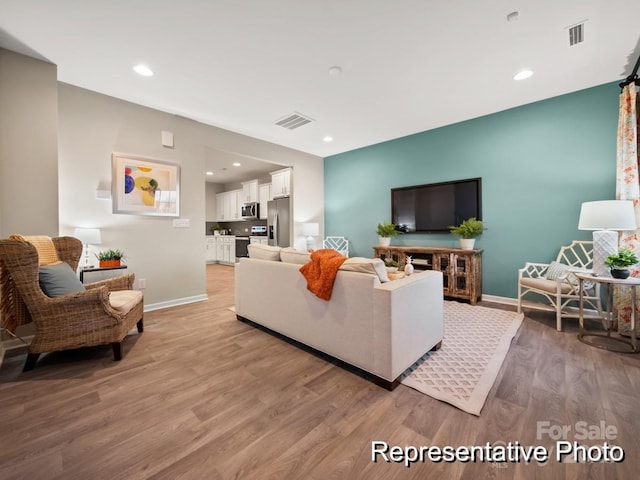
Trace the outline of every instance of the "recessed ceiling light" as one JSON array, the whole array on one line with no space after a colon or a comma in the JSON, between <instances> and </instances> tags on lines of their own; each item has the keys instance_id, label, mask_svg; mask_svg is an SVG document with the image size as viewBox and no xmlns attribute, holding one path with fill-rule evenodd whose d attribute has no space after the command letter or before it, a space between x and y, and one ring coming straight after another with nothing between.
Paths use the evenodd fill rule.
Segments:
<instances>
[{"instance_id":1,"label":"recessed ceiling light","mask_svg":"<svg viewBox=\"0 0 640 480\"><path fill-rule=\"evenodd\" d=\"M211 176L213 175L213 172L212 171L208 171L207 170L206 175Z\"/></svg>"},{"instance_id":2,"label":"recessed ceiling light","mask_svg":"<svg viewBox=\"0 0 640 480\"><path fill-rule=\"evenodd\" d=\"M533 75L533 71L529 70L523 70L519 72L512 78L515 80L523 80L528 78L532 76Z\"/></svg>"},{"instance_id":3,"label":"recessed ceiling light","mask_svg":"<svg viewBox=\"0 0 640 480\"><path fill-rule=\"evenodd\" d=\"M323 141L328 143L333 141L333 137L329 136L325 136L323 139Z\"/></svg>"},{"instance_id":4,"label":"recessed ceiling light","mask_svg":"<svg viewBox=\"0 0 640 480\"><path fill-rule=\"evenodd\" d=\"M148 77L153 76L153 72L150 68L145 65L141 64L140 64L133 66L133 70L140 75Z\"/></svg>"},{"instance_id":5,"label":"recessed ceiling light","mask_svg":"<svg viewBox=\"0 0 640 480\"><path fill-rule=\"evenodd\" d=\"M330 75L340 75L342 72L342 68L338 66L333 66L329 68L328 71Z\"/></svg>"},{"instance_id":6,"label":"recessed ceiling light","mask_svg":"<svg viewBox=\"0 0 640 480\"><path fill-rule=\"evenodd\" d=\"M239 162L234 162L233 165L235 167L240 167L241 165L241 163Z\"/></svg>"}]
</instances>

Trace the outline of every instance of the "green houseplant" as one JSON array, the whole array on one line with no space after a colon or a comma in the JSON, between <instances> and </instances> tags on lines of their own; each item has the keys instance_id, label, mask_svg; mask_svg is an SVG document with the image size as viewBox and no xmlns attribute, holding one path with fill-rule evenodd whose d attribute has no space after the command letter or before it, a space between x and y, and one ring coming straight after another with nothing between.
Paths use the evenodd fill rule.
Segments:
<instances>
[{"instance_id":1,"label":"green houseplant","mask_svg":"<svg viewBox=\"0 0 640 480\"><path fill-rule=\"evenodd\" d=\"M379 241L381 246L388 246L390 243L390 239L402 233L396 229L396 225L389 222L385 221L378 224L377 227L377 233L379 237Z\"/></svg>"},{"instance_id":2,"label":"green houseplant","mask_svg":"<svg viewBox=\"0 0 640 480\"><path fill-rule=\"evenodd\" d=\"M630 271L627 267L637 264L639 260L635 253L631 250L626 248L621 248L617 254L609 255L605 260L604 264L610 268L611 274L614 278L626 279L630 275Z\"/></svg>"},{"instance_id":3,"label":"green houseplant","mask_svg":"<svg viewBox=\"0 0 640 480\"><path fill-rule=\"evenodd\" d=\"M473 248L475 241L475 237L481 235L485 229L482 221L478 220L474 217L467 218L457 226L450 226L449 228L451 233L460 237L461 248L469 250Z\"/></svg>"},{"instance_id":4,"label":"green houseplant","mask_svg":"<svg viewBox=\"0 0 640 480\"><path fill-rule=\"evenodd\" d=\"M124 253L119 250L115 249L111 249L107 250L104 250L97 253L96 257L99 261L99 266L102 268L109 267L120 266L122 257L124 259Z\"/></svg>"}]
</instances>

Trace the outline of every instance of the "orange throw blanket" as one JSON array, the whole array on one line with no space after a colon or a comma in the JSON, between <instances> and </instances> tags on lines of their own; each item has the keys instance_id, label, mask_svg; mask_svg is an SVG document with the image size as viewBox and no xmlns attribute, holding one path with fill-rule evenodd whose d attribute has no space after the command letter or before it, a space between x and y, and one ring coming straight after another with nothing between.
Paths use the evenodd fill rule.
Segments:
<instances>
[{"instance_id":1,"label":"orange throw blanket","mask_svg":"<svg viewBox=\"0 0 640 480\"><path fill-rule=\"evenodd\" d=\"M321 249L315 251L311 254L310 261L301 267L299 270L307 281L307 289L323 300L330 300L332 293L333 286L338 270L342 263L348 259L335 250L329 249Z\"/></svg>"}]
</instances>

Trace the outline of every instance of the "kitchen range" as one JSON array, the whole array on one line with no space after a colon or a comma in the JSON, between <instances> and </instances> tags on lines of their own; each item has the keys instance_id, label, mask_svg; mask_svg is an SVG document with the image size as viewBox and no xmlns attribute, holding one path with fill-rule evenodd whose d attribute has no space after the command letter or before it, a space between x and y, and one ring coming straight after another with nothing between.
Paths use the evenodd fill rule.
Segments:
<instances>
[{"instance_id":1,"label":"kitchen range","mask_svg":"<svg viewBox=\"0 0 640 480\"><path fill-rule=\"evenodd\" d=\"M261 225L256 226L251 226L251 236L235 236L235 248L236 258L244 257L248 257L248 245L251 243L267 243L267 226Z\"/></svg>"}]
</instances>

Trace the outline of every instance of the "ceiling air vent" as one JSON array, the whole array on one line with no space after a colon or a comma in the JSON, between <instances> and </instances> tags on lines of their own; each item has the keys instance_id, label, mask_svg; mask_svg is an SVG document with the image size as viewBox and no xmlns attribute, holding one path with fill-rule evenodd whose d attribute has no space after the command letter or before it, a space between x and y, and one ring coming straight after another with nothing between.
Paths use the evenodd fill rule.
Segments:
<instances>
[{"instance_id":1,"label":"ceiling air vent","mask_svg":"<svg viewBox=\"0 0 640 480\"><path fill-rule=\"evenodd\" d=\"M296 129L313 121L310 117L305 116L297 112L293 112L277 121L275 124L282 127L292 130Z\"/></svg>"},{"instance_id":2,"label":"ceiling air vent","mask_svg":"<svg viewBox=\"0 0 640 480\"><path fill-rule=\"evenodd\" d=\"M584 22L568 28L569 34L569 45L572 46L584 42Z\"/></svg>"}]
</instances>

